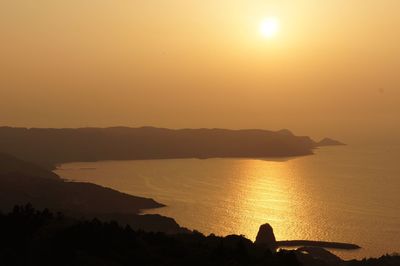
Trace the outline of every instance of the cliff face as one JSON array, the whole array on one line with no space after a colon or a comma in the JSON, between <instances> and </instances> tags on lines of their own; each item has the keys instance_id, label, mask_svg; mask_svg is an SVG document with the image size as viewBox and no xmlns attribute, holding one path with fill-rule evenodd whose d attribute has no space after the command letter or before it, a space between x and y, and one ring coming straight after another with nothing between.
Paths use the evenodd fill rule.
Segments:
<instances>
[{"instance_id":1,"label":"cliff face","mask_svg":"<svg viewBox=\"0 0 400 266\"><path fill-rule=\"evenodd\" d=\"M0 131L0 150L26 160L48 165L59 163L77 161L117 160L183 158L239 157L281 157L311 154L315 144L309 137L299 137L285 132L277 132L262 130L235 130L213 129L190 129L174 130L148 127L138 128L93 128L71 129L31 129L2 127Z\"/></svg>"}]
</instances>

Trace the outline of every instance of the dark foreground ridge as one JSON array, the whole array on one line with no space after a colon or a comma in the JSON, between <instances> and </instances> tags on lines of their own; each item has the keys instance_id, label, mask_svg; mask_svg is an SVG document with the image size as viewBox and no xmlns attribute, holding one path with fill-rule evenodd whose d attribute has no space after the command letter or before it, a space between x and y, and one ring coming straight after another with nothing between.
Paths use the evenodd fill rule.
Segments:
<instances>
[{"instance_id":1,"label":"dark foreground ridge","mask_svg":"<svg viewBox=\"0 0 400 266\"><path fill-rule=\"evenodd\" d=\"M280 250L276 252L263 245L252 242L242 236L233 235L225 237L205 236L200 233L166 235L162 233L154 233L134 230L128 226L123 227L115 222L102 222L96 219L92 220L80 220L69 218L60 213L54 214L47 210L37 211L29 205L23 207L16 206L10 214L0 214L0 234L3 238L0 242L0 266L39 265L43 266L50 265L68 266L83 265L122 265L172 265L176 266L185 265L189 266L206 265L241 265L302 266L373 266L377 265L390 266L400 265L400 257L396 255L360 261L343 261L323 249L305 248L293 251Z\"/></svg>"},{"instance_id":2,"label":"dark foreground ridge","mask_svg":"<svg viewBox=\"0 0 400 266\"><path fill-rule=\"evenodd\" d=\"M307 155L312 154L314 148L319 145L310 138L305 136L296 136L288 130L273 131L263 130L237 130L215 129L186 129L176 130L150 127L134 128L121 127L107 128L54 129L53 129L0 127L0 143L1 151L31 162L35 162L47 167L53 167L57 164L69 162L86 161L115 160L158 159L181 158L247 157L257 158L274 157L285 157Z\"/></svg>"}]
</instances>

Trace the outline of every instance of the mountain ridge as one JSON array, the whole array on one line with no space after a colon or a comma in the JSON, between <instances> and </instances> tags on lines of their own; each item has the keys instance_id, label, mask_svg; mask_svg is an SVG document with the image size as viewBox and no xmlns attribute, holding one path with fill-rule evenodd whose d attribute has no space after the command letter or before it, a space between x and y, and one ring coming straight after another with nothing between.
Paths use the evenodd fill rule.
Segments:
<instances>
[{"instance_id":1,"label":"mountain ridge","mask_svg":"<svg viewBox=\"0 0 400 266\"><path fill-rule=\"evenodd\" d=\"M299 156L312 154L318 144L307 136L297 136L287 129L276 131L253 129L232 130L228 129L173 129L150 127L143 127L135 128L125 127L61 129L41 128L24 128L0 127L0 151L13 155L24 160L34 162L46 167L54 169L56 164L81 161L122 160L166 159L189 158L243 157L263 158L272 157L282 157Z\"/></svg>"}]
</instances>

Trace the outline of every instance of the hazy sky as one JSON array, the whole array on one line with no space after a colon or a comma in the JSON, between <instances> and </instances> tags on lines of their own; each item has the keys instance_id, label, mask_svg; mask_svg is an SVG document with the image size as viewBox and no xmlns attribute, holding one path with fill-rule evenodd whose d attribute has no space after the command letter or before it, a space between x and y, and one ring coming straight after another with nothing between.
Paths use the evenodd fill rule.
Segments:
<instances>
[{"instance_id":1,"label":"hazy sky","mask_svg":"<svg viewBox=\"0 0 400 266\"><path fill-rule=\"evenodd\" d=\"M151 125L175 128L192 127L257 128L273 129L288 128L299 134L310 135L317 138L326 135L347 140L400 135L400 0L306 0L300 1L198 0L0 0L0 125L36 127L69 127L126 125L131 126ZM259 26L262 20L273 16L279 21L280 29L275 38L267 39L260 35Z\"/></svg>"}]
</instances>

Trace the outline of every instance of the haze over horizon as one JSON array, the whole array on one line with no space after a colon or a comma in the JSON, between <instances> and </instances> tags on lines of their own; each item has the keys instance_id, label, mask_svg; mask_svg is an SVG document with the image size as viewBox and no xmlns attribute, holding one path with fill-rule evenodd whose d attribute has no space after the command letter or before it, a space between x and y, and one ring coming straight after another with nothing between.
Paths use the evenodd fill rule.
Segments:
<instances>
[{"instance_id":1,"label":"haze over horizon","mask_svg":"<svg viewBox=\"0 0 400 266\"><path fill-rule=\"evenodd\" d=\"M400 77L397 72L400 67L400 28L400 1L318 1L314 0L290 1L185 1L181 0L135 1L87 0L57 1L46 0L32 1L3 0L0 4L0 125L27 127L65 127L152 126L172 128L228 128L232 129L253 128L276 130L287 128L299 135L308 135L316 139L327 136L347 142L368 141L395 141L400 134L398 115L400 111ZM260 35L259 24L271 16L279 21L279 30L272 39Z\"/></svg>"},{"instance_id":2,"label":"haze over horizon","mask_svg":"<svg viewBox=\"0 0 400 266\"><path fill-rule=\"evenodd\" d=\"M93 0L0 0L0 237L0 266L44 265L73 266L89 265L260 266L389 266L400 265L400 0Z\"/></svg>"}]
</instances>

